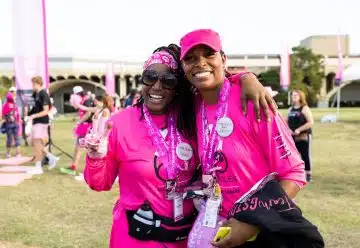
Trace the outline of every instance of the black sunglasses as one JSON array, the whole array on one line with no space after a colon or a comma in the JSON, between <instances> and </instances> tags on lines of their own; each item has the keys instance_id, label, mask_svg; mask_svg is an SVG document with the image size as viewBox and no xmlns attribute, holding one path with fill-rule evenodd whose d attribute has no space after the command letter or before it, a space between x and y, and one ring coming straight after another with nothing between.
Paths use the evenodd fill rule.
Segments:
<instances>
[{"instance_id":1,"label":"black sunglasses","mask_svg":"<svg viewBox=\"0 0 360 248\"><path fill-rule=\"evenodd\" d=\"M167 72L162 75L160 75L154 70L145 70L142 75L142 81L144 85L148 86L152 86L158 82L159 81L163 82L162 83L163 88L171 90L175 89L176 85L177 87L178 80L175 74Z\"/></svg>"}]
</instances>

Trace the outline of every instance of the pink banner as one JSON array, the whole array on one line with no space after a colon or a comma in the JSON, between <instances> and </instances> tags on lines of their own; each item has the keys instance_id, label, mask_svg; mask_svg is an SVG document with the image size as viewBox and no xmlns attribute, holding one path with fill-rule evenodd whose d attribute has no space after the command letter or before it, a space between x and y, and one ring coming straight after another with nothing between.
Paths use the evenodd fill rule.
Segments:
<instances>
[{"instance_id":1,"label":"pink banner","mask_svg":"<svg viewBox=\"0 0 360 248\"><path fill-rule=\"evenodd\" d=\"M114 65L112 63L108 63L110 64L107 64L106 79L105 85L106 87L107 94L109 94L111 96L115 95L115 80Z\"/></svg>"},{"instance_id":2,"label":"pink banner","mask_svg":"<svg viewBox=\"0 0 360 248\"><path fill-rule=\"evenodd\" d=\"M49 88L48 63L46 29L46 23L45 0L12 0L12 9L13 19L12 25L13 39L14 61L14 66L16 81L16 86L20 93L26 93L32 90L31 78L35 76L41 76L44 81L44 88Z\"/></svg>"},{"instance_id":3,"label":"pink banner","mask_svg":"<svg viewBox=\"0 0 360 248\"><path fill-rule=\"evenodd\" d=\"M290 83L290 55L288 49L287 49L281 54L280 61L281 62L280 69L280 85L282 89L287 90L289 89Z\"/></svg>"},{"instance_id":4,"label":"pink banner","mask_svg":"<svg viewBox=\"0 0 360 248\"><path fill-rule=\"evenodd\" d=\"M338 60L338 67L335 79L336 79L336 84L337 86L340 85L343 77L343 59L341 43L341 38L339 34L337 37L337 42Z\"/></svg>"}]
</instances>

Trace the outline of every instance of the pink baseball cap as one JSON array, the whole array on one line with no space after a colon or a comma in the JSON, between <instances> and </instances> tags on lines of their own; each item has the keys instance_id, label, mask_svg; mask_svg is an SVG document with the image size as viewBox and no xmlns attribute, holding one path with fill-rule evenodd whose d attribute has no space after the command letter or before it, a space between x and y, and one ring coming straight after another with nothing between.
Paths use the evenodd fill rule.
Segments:
<instances>
[{"instance_id":1,"label":"pink baseball cap","mask_svg":"<svg viewBox=\"0 0 360 248\"><path fill-rule=\"evenodd\" d=\"M204 45L208 46L217 52L221 51L222 47L221 41L220 37L218 33L210 29L199 29L188 33L184 36L182 37L180 41L181 53L180 59L182 60L187 53L194 47L198 45Z\"/></svg>"}]
</instances>

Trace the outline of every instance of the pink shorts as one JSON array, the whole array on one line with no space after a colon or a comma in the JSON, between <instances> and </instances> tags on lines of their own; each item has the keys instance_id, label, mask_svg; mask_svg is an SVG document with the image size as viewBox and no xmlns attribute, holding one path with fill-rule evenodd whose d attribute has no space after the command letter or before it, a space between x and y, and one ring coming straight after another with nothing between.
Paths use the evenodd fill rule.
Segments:
<instances>
[{"instance_id":1,"label":"pink shorts","mask_svg":"<svg viewBox=\"0 0 360 248\"><path fill-rule=\"evenodd\" d=\"M38 123L32 125L31 136L32 139L41 139L43 140L48 139L48 124L44 124Z\"/></svg>"}]
</instances>

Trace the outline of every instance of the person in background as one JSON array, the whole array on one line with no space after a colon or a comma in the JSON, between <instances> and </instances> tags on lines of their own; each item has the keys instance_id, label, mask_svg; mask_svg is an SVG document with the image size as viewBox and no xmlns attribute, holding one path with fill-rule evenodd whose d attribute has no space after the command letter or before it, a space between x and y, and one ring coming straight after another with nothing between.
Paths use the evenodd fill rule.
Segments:
<instances>
[{"instance_id":1,"label":"person in background","mask_svg":"<svg viewBox=\"0 0 360 248\"><path fill-rule=\"evenodd\" d=\"M132 89L130 92L129 96L126 98L125 102L125 106L124 106L125 108L133 106L135 97L136 97L137 93L138 93L136 89Z\"/></svg>"},{"instance_id":2,"label":"person in background","mask_svg":"<svg viewBox=\"0 0 360 248\"><path fill-rule=\"evenodd\" d=\"M305 164L306 179L308 182L312 180L311 151L310 153L311 135L311 130L314 121L311 110L308 106L304 92L300 90L293 90L292 93L292 106L289 108L287 116L287 122L290 129L291 129L295 144Z\"/></svg>"},{"instance_id":3,"label":"person in background","mask_svg":"<svg viewBox=\"0 0 360 248\"><path fill-rule=\"evenodd\" d=\"M120 107L119 105L120 109L126 108L125 107L125 98L121 98L120 101Z\"/></svg>"},{"instance_id":4,"label":"person in background","mask_svg":"<svg viewBox=\"0 0 360 248\"><path fill-rule=\"evenodd\" d=\"M104 95L97 95L99 96L95 96L94 101L95 107L93 108L89 108L82 106L80 108L86 111L90 111L94 112L94 114L92 118L92 126L90 132L90 134L97 135L103 135L105 131L105 125L107 121L113 112L113 100L111 96L107 95L103 96ZM84 177L82 173L80 173L74 178L79 181L84 181Z\"/></svg>"},{"instance_id":5,"label":"person in background","mask_svg":"<svg viewBox=\"0 0 360 248\"><path fill-rule=\"evenodd\" d=\"M94 115L92 120L93 124L91 131L93 133L98 133L103 134L105 130L105 124L111 115L113 111L113 100L111 96L107 95L103 96L96 96L96 100L95 102L97 109Z\"/></svg>"},{"instance_id":6,"label":"person in background","mask_svg":"<svg viewBox=\"0 0 360 248\"><path fill-rule=\"evenodd\" d=\"M22 112L21 116L22 122L22 137L24 141L25 146L28 146L29 145L27 139L26 133L25 132L25 128L26 122L24 120L25 118L28 114L28 106L26 102L24 101L22 101L22 107L21 105L22 111L20 112Z\"/></svg>"},{"instance_id":7,"label":"person in background","mask_svg":"<svg viewBox=\"0 0 360 248\"><path fill-rule=\"evenodd\" d=\"M116 103L114 98L109 95L106 95L105 97L105 101L106 101L111 114L115 113L116 112L116 108L115 103Z\"/></svg>"},{"instance_id":8,"label":"person in background","mask_svg":"<svg viewBox=\"0 0 360 248\"><path fill-rule=\"evenodd\" d=\"M48 132L49 118L48 113L51 105L49 96L46 91L43 87L43 80L41 76L36 76L31 79L34 93L33 94L34 101L34 105L29 114L25 119L25 121L32 121L31 137L32 145L34 150L35 160L35 167L31 170L27 172L34 175L39 174L43 174L42 162L44 155L44 148L48 141Z\"/></svg>"},{"instance_id":9,"label":"person in background","mask_svg":"<svg viewBox=\"0 0 360 248\"><path fill-rule=\"evenodd\" d=\"M121 103L119 98L115 97L113 97L114 105L114 112L112 113L115 113L121 110Z\"/></svg>"},{"instance_id":10,"label":"person in background","mask_svg":"<svg viewBox=\"0 0 360 248\"><path fill-rule=\"evenodd\" d=\"M52 125L53 120L54 120L57 113L57 110L54 104L54 102L53 98L50 98L50 109L48 114L49 118L48 134L49 140L43 150L46 156L48 165L48 169L51 170L54 168L55 168L56 164L60 159L61 158L54 155L51 153L52 133L53 126Z\"/></svg>"},{"instance_id":11,"label":"person in background","mask_svg":"<svg viewBox=\"0 0 360 248\"><path fill-rule=\"evenodd\" d=\"M265 88L273 98L278 95L279 92L277 91L273 91L271 87L269 86L265 86Z\"/></svg>"},{"instance_id":12,"label":"person in background","mask_svg":"<svg viewBox=\"0 0 360 248\"><path fill-rule=\"evenodd\" d=\"M141 95L139 91L138 90L133 99L133 101L132 105L134 106L138 101L141 97Z\"/></svg>"},{"instance_id":13,"label":"person in background","mask_svg":"<svg viewBox=\"0 0 360 248\"><path fill-rule=\"evenodd\" d=\"M6 157L9 158L11 157L11 149L14 142L14 146L16 151L16 157L20 157L20 133L19 133L21 126L21 121L19 112L18 108L16 104L16 91L12 91L7 93L6 98L6 103L3 105L2 110L2 115L4 119L4 127L6 131L7 138L6 143L6 148L7 150Z\"/></svg>"},{"instance_id":14,"label":"person in background","mask_svg":"<svg viewBox=\"0 0 360 248\"><path fill-rule=\"evenodd\" d=\"M92 123L92 118L93 112L85 110L82 107L94 109L94 103L91 97L91 93L87 95L81 86L75 86L73 89L74 98L76 98L75 102L73 103L74 107L78 109L79 119L74 128L74 134L76 137L76 142L74 151L74 155L71 166L65 167L60 168L60 172L64 174L77 175L76 168L79 162L81 155L81 147L79 141L86 136L91 127Z\"/></svg>"},{"instance_id":15,"label":"person in background","mask_svg":"<svg viewBox=\"0 0 360 248\"><path fill-rule=\"evenodd\" d=\"M49 111L49 115L50 121L54 120L55 117L58 112L56 106L54 104L54 100L51 96L50 100L51 106Z\"/></svg>"},{"instance_id":16,"label":"person in background","mask_svg":"<svg viewBox=\"0 0 360 248\"><path fill-rule=\"evenodd\" d=\"M89 99L90 97L91 99L92 93L91 91L87 91L86 95Z\"/></svg>"}]
</instances>

